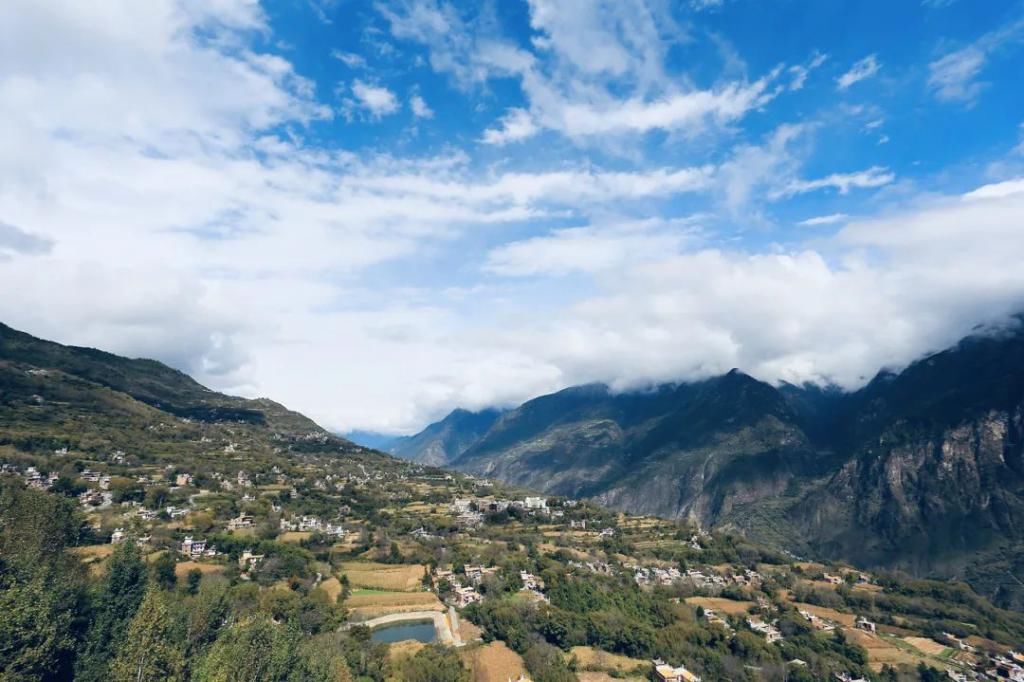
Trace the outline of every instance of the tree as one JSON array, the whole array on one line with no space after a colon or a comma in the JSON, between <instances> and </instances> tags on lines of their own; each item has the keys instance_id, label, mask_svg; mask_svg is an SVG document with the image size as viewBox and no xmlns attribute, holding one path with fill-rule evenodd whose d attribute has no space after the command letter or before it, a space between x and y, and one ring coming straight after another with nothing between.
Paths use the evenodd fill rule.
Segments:
<instances>
[{"instance_id":1,"label":"tree","mask_svg":"<svg viewBox=\"0 0 1024 682\"><path fill-rule=\"evenodd\" d=\"M454 650L435 645L423 648L414 655L402 661L396 666L399 678L406 682L467 682L470 678L468 670L464 667L459 656Z\"/></svg>"},{"instance_id":2,"label":"tree","mask_svg":"<svg viewBox=\"0 0 1024 682\"><path fill-rule=\"evenodd\" d=\"M344 654L342 636L336 633L331 633L304 639L298 650L298 664L291 674L289 680L308 682L349 682L351 678Z\"/></svg>"},{"instance_id":3,"label":"tree","mask_svg":"<svg viewBox=\"0 0 1024 682\"><path fill-rule=\"evenodd\" d=\"M183 663L181 653L173 644L173 629L165 594L155 586L150 586L139 608L128 628L126 638L110 667L111 673L110 677L113 682L140 682L152 680L180 680Z\"/></svg>"},{"instance_id":4,"label":"tree","mask_svg":"<svg viewBox=\"0 0 1024 682\"><path fill-rule=\"evenodd\" d=\"M49 490L54 493L68 497L76 497L88 489L85 485L77 482L70 477L60 476L53 484Z\"/></svg>"},{"instance_id":5,"label":"tree","mask_svg":"<svg viewBox=\"0 0 1024 682\"><path fill-rule=\"evenodd\" d=\"M11 485L0 485L0 624L0 678L6 681L67 679L71 677L71 668L76 642L75 623L82 609L84 578L81 563L65 551L66 544L76 536L78 524L72 502L68 499Z\"/></svg>"},{"instance_id":6,"label":"tree","mask_svg":"<svg viewBox=\"0 0 1024 682\"><path fill-rule=\"evenodd\" d=\"M154 582L160 587L164 589L171 589L176 586L177 580L175 570L176 562L172 552L162 552L153 563L152 570Z\"/></svg>"},{"instance_id":7,"label":"tree","mask_svg":"<svg viewBox=\"0 0 1024 682\"><path fill-rule=\"evenodd\" d=\"M276 624L266 619L259 619L248 623L228 628L221 632L196 670L192 678L198 682L250 682L254 680L286 680L294 670L297 635L285 626Z\"/></svg>"},{"instance_id":8,"label":"tree","mask_svg":"<svg viewBox=\"0 0 1024 682\"><path fill-rule=\"evenodd\" d=\"M146 491L144 501L146 507L150 509L159 509L165 506L169 495L169 491L167 487L163 486L153 486Z\"/></svg>"},{"instance_id":9,"label":"tree","mask_svg":"<svg viewBox=\"0 0 1024 682\"><path fill-rule=\"evenodd\" d=\"M202 571L197 568L192 568L187 575L187 593L194 595L198 593L200 584L202 579Z\"/></svg>"},{"instance_id":10,"label":"tree","mask_svg":"<svg viewBox=\"0 0 1024 682\"><path fill-rule=\"evenodd\" d=\"M92 625L87 635L85 649L77 665L76 678L88 682L99 682L106 678L110 662L119 645L124 642L127 630L145 594L147 571L139 550L133 542L125 542L118 545L110 559L106 577L96 597L96 607Z\"/></svg>"},{"instance_id":11,"label":"tree","mask_svg":"<svg viewBox=\"0 0 1024 682\"><path fill-rule=\"evenodd\" d=\"M576 678L575 674L570 670L558 649L548 644L541 642L537 642L529 647L524 654L524 662L534 682L573 682Z\"/></svg>"}]
</instances>

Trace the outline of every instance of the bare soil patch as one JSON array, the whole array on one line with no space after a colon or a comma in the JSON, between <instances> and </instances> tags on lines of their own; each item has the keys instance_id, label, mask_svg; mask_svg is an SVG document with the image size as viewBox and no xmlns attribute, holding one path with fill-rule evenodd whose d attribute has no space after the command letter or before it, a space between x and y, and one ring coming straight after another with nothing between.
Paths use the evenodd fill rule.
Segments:
<instances>
[{"instance_id":1,"label":"bare soil patch","mask_svg":"<svg viewBox=\"0 0 1024 682\"><path fill-rule=\"evenodd\" d=\"M732 615L741 615L747 613L748 609L754 606L754 602L748 601L738 601L724 598L710 597L692 597L686 599L686 603L693 606L700 606L706 609L710 608L715 611Z\"/></svg>"},{"instance_id":2,"label":"bare soil patch","mask_svg":"<svg viewBox=\"0 0 1024 682\"><path fill-rule=\"evenodd\" d=\"M352 586L394 591L406 591L413 592L422 590L422 580L425 569L421 564L384 564L372 562L346 562L341 565L340 572L347 575Z\"/></svg>"}]
</instances>

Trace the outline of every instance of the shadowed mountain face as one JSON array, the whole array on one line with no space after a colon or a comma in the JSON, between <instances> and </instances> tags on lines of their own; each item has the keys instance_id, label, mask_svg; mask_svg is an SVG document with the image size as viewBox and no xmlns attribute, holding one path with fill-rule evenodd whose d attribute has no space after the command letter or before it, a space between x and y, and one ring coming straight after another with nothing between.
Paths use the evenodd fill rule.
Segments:
<instances>
[{"instance_id":1,"label":"shadowed mountain face","mask_svg":"<svg viewBox=\"0 0 1024 682\"><path fill-rule=\"evenodd\" d=\"M962 576L1002 602L1024 607L1024 512L1024 335L1019 328L1001 334L968 338L954 348L923 359L898 374L884 372L857 393L795 385L771 386L736 371L697 383L661 386L644 393L615 394L602 384L575 387L535 399L503 415L450 464L457 469L564 495L590 498L633 512L692 518L704 524L738 528L755 537L807 555L846 558L866 565L899 567L915 572ZM415 457L418 451L411 445L399 455Z\"/></svg>"},{"instance_id":2,"label":"shadowed mountain face","mask_svg":"<svg viewBox=\"0 0 1024 682\"><path fill-rule=\"evenodd\" d=\"M473 444L485 435L501 414L499 410L489 409L478 412L456 409L440 421L432 424L416 435L397 439L388 444L387 451L402 458L433 466L445 466L460 456Z\"/></svg>"}]
</instances>

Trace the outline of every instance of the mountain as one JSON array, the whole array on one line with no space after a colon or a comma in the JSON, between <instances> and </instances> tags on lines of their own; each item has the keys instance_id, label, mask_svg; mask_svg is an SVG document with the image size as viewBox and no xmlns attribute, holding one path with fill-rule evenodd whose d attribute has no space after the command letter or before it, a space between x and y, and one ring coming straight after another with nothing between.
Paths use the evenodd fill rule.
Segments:
<instances>
[{"instance_id":1,"label":"mountain","mask_svg":"<svg viewBox=\"0 0 1024 682\"><path fill-rule=\"evenodd\" d=\"M115 450L158 452L170 459L176 454L211 454L218 448L221 456L235 452L264 453L290 450L299 453L328 453L364 457L383 457L331 434L306 417L268 399L247 399L213 392L185 374L153 360L125 358L95 349L67 346L36 338L0 323L0 447L31 450L43 445L105 455Z\"/></svg>"},{"instance_id":2,"label":"mountain","mask_svg":"<svg viewBox=\"0 0 1024 682\"><path fill-rule=\"evenodd\" d=\"M844 559L870 567L897 567L914 573L962 577L1003 604L1024 606L1024 334L1020 327L966 338L954 348L926 357L898 373L884 371L856 393L812 386L770 385L736 371L699 382L660 386L645 392L615 393L602 385L578 386L531 400L499 417L490 429L449 463L456 469L562 495L588 498L631 512L692 519L706 526L732 528L802 555ZM415 458L415 448L398 454Z\"/></svg>"},{"instance_id":3,"label":"mountain","mask_svg":"<svg viewBox=\"0 0 1024 682\"><path fill-rule=\"evenodd\" d=\"M824 457L801 426L803 415L775 388L735 370L725 375L695 383L660 386L648 392L616 394L603 385L582 386L534 399L501 417L485 436L454 461L455 468L563 495L594 498L606 504L643 513L690 518L712 524L739 503L780 493L793 471L814 471Z\"/></svg>"},{"instance_id":4,"label":"mountain","mask_svg":"<svg viewBox=\"0 0 1024 682\"><path fill-rule=\"evenodd\" d=\"M387 445L386 451L397 456L424 464L436 466L445 466L462 455L469 446L476 442L490 429L501 414L499 410L489 409L478 412L456 409L440 421L432 424L416 435L396 439Z\"/></svg>"}]
</instances>

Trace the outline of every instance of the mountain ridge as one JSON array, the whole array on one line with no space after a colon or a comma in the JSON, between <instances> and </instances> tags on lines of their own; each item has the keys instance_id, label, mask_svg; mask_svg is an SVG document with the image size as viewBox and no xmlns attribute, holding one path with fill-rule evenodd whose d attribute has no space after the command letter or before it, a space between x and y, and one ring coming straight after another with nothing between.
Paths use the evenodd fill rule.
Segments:
<instances>
[{"instance_id":1,"label":"mountain ridge","mask_svg":"<svg viewBox=\"0 0 1024 682\"><path fill-rule=\"evenodd\" d=\"M1024 592L1007 577L992 578L997 563L1011 577L1014 566L1024 570L1024 337L1019 324L995 333L970 335L954 346L922 358L898 372L884 370L860 390L846 392L830 387L766 384L737 370L697 382L659 385L641 393L614 393L601 383L574 387L532 399L509 411L449 465L456 469L562 495L590 498L628 512L691 519L707 526L730 527L801 553L849 560L872 566L901 568L918 574L969 575L990 595L1003 590L1003 602L1024 606Z\"/></svg>"},{"instance_id":2,"label":"mountain ridge","mask_svg":"<svg viewBox=\"0 0 1024 682\"><path fill-rule=\"evenodd\" d=\"M68 346L38 338L0 323L0 424L0 445L18 446L51 437L54 448L68 447L90 452L157 448L169 453L210 448L206 443L223 442L229 452L236 447L246 447L263 452L284 448L298 452L330 452L375 457L380 455L332 434L307 417L267 398L248 399L219 393L201 385L186 374L154 360L126 358L92 348Z\"/></svg>"}]
</instances>

